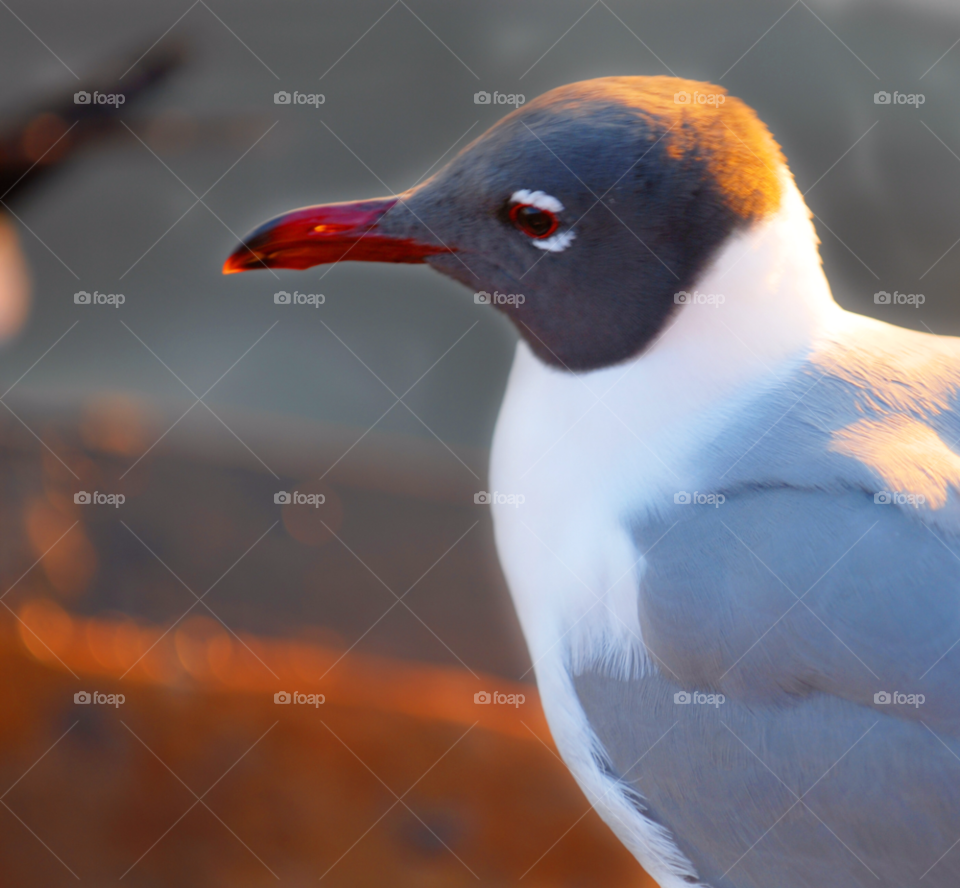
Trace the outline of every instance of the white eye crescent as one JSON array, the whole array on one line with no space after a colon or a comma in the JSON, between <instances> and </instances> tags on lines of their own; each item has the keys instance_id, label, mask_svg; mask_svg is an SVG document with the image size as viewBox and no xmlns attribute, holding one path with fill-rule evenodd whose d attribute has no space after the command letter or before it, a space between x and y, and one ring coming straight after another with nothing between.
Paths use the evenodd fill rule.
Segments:
<instances>
[{"instance_id":1,"label":"white eye crescent","mask_svg":"<svg viewBox=\"0 0 960 888\"><path fill-rule=\"evenodd\" d=\"M513 193L510 199L511 203L520 203L532 206L542 210L554 213L562 212L564 208L561 202L556 198L541 191L533 191L522 189Z\"/></svg>"},{"instance_id":2,"label":"white eye crescent","mask_svg":"<svg viewBox=\"0 0 960 888\"><path fill-rule=\"evenodd\" d=\"M540 240L531 240L532 245L539 249L551 252L561 252L565 250L575 238L575 234L571 229L570 231L560 232L548 238Z\"/></svg>"}]
</instances>

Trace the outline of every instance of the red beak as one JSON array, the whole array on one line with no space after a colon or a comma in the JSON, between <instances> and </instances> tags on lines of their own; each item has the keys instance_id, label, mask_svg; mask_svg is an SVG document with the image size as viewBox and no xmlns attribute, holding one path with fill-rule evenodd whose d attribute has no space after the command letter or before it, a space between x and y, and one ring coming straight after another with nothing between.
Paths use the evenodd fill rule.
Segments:
<instances>
[{"instance_id":1,"label":"red beak","mask_svg":"<svg viewBox=\"0 0 960 888\"><path fill-rule=\"evenodd\" d=\"M321 205L298 209L272 219L253 231L230 256L223 266L223 273L228 274L260 268L285 268L302 269L343 260L406 263L423 263L427 256L450 251L446 246L421 242L407 237L385 233L377 224L398 202L398 198L382 198L358 202Z\"/></svg>"}]
</instances>

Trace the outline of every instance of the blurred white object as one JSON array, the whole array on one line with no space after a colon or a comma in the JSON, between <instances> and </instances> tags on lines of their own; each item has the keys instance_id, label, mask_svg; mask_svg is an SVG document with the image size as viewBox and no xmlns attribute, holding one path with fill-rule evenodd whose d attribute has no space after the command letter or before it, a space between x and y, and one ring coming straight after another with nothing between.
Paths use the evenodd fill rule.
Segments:
<instances>
[{"instance_id":1,"label":"blurred white object","mask_svg":"<svg viewBox=\"0 0 960 888\"><path fill-rule=\"evenodd\" d=\"M20 244L20 240L14 225L6 214L0 214L0 343L5 343L17 334L23 326L28 315L31 299L31 284L26 262Z\"/></svg>"}]
</instances>

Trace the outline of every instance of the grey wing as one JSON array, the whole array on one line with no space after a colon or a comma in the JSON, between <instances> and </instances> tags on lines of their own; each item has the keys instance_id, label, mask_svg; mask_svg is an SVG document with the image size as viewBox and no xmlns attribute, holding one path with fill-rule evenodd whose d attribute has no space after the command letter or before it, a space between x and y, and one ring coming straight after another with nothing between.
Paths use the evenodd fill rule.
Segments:
<instances>
[{"instance_id":1,"label":"grey wing","mask_svg":"<svg viewBox=\"0 0 960 888\"><path fill-rule=\"evenodd\" d=\"M648 816L667 827L704 880L715 888L786 888L960 884L960 455L960 348L957 341L868 323L854 341L829 343L798 366L794 375L740 404L734 421L717 420L718 433L700 460L701 489L727 496L723 505L671 504L635 518L634 537L645 562L638 595L638 622L653 666L644 677L625 679L588 671L574 678L581 702L615 773L636 788ZM894 493L906 495L906 503L888 502Z\"/></svg>"},{"instance_id":2,"label":"grey wing","mask_svg":"<svg viewBox=\"0 0 960 888\"><path fill-rule=\"evenodd\" d=\"M646 815L669 829L702 878L715 888L820 888L905 885L956 886L960 881L960 562L960 541L894 505L876 503L868 490L825 491L804 487L762 485L733 492L722 506L683 504L635 527L637 548L646 554L639 598L639 623L653 668L645 677L625 678L588 670L574 678L578 696L616 776L635 787Z\"/></svg>"}]
</instances>

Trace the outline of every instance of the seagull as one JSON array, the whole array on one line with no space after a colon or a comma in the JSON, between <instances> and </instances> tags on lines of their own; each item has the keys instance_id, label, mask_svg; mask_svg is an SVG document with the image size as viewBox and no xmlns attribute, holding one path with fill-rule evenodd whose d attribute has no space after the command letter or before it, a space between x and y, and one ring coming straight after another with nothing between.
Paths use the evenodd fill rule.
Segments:
<instances>
[{"instance_id":1,"label":"seagull","mask_svg":"<svg viewBox=\"0 0 960 888\"><path fill-rule=\"evenodd\" d=\"M716 85L664 77L610 77L561 86L508 114L430 179L397 196L296 209L257 228L226 260L224 273L356 261L424 263L462 283L512 321L520 335L491 449L491 504L498 552L526 638L546 713L557 747L591 804L662 888L825 888L960 883L960 340L908 330L844 311L835 303L823 271L813 221L777 143L751 108Z\"/></svg>"}]
</instances>

